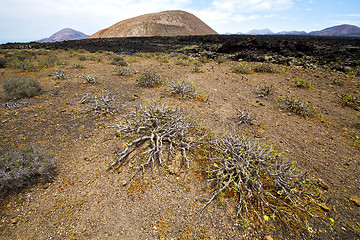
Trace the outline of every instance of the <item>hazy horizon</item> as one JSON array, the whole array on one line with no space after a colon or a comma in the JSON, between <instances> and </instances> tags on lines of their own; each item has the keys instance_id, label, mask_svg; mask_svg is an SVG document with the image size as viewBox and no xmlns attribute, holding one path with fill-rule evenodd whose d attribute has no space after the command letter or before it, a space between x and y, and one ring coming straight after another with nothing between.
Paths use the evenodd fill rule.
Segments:
<instances>
[{"instance_id":1,"label":"hazy horizon","mask_svg":"<svg viewBox=\"0 0 360 240\"><path fill-rule=\"evenodd\" d=\"M87 1L83 0L74 1L66 0L1 0L3 12L0 16L0 43L13 42L24 42L35 41L47 37L64 28L71 28L89 35L125 19L148 13L158 12L168 10L183 10L194 14L220 34L241 32L246 33L254 29L269 29L274 32L287 31L315 31L341 24L360 25L360 1L356 0L341 1L309 0L204 0L197 1L187 0L139 0L135 1L125 0L121 1L113 0L96 1L92 0Z\"/></svg>"}]
</instances>

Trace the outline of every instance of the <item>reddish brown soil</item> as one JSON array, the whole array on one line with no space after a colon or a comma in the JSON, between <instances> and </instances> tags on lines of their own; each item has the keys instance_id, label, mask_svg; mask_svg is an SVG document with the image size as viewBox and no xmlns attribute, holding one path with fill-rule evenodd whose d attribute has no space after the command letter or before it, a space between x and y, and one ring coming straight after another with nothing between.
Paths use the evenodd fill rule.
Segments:
<instances>
[{"instance_id":1,"label":"reddish brown soil","mask_svg":"<svg viewBox=\"0 0 360 240\"><path fill-rule=\"evenodd\" d=\"M149 67L166 76L190 79L208 97L207 101L182 99L166 94L163 87L148 89L137 86L135 77L119 77L112 73L113 67L105 54L84 54L101 56L103 62L81 61L86 68L79 70L64 68L72 77L69 81L55 80L49 76L54 69L46 69L38 72L24 73L10 69L2 69L0 83L7 79L18 76L38 79L46 92L36 98L20 100L31 104L15 109L0 108L0 145L35 144L55 154L58 165L54 182L45 185L39 184L18 194L1 199L0 239L261 239L268 234L275 239L360 239L360 222L359 207L349 201L350 196L359 196L360 188L359 178L360 174L359 145L346 135L345 129L360 131L360 121L357 110L340 105L337 93L359 92L360 78L339 73L280 66L284 71L278 74L258 73L247 75L245 79L231 71L230 67L238 63L229 61L221 64L210 62L202 66L204 73L193 73L190 66L179 66L174 64L174 58L169 57L170 63L160 63L154 58L138 57L139 62L130 62L132 56L124 57L134 71ZM122 186L135 170L131 161L116 172L106 170L122 147L122 141L115 136L113 129L107 127L116 124L116 117L120 117L139 103L148 103L160 101L174 107L180 107L187 115L196 119L211 132L218 133L233 131L258 138L260 142L272 145L302 170L308 172L316 178L321 178L330 187L324 194L324 204L330 208L322 219L308 220L312 230L302 228L290 230L285 228L279 223L265 223L260 226L252 224L247 228L243 228L235 215L235 201L231 198L217 199L200 214L204 198L210 196L209 186L201 174L196 160L190 164L190 168L182 167L180 172L172 174L160 168L146 171L144 175L139 175L131 185ZM98 93L107 90L117 94L119 113L109 116L98 116L94 112L85 110L86 106L78 102L86 93ZM294 96L310 102L317 107L322 118L306 118L283 110L277 105L278 96ZM237 109L249 108L257 117L259 125L249 126L237 123ZM260 84L273 84L276 90L272 95L259 98L255 88ZM312 89L298 89L290 79L299 77L312 81ZM74 76L80 73L100 76L99 82L93 86ZM76 57L72 57L64 50L57 55L70 63L79 62ZM333 79L345 82L342 86L333 85ZM334 226L328 227L330 218L334 219ZM257 63L244 63L252 66Z\"/></svg>"}]
</instances>

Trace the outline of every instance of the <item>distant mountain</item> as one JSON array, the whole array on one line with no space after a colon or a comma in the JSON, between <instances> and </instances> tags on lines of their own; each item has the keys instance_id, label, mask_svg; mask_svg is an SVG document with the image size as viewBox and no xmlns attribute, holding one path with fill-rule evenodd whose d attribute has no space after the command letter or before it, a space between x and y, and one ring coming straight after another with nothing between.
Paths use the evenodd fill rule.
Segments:
<instances>
[{"instance_id":1,"label":"distant mountain","mask_svg":"<svg viewBox=\"0 0 360 240\"><path fill-rule=\"evenodd\" d=\"M155 13L147 14L124 20L117 23L105 29L99 31L89 37L90 38L101 38L124 37L160 36L177 36L200 35L204 35L217 34L214 30L194 15L184 11L176 10L172 11L166 11Z\"/></svg>"},{"instance_id":2,"label":"distant mountain","mask_svg":"<svg viewBox=\"0 0 360 240\"><path fill-rule=\"evenodd\" d=\"M308 35L323 36L360 36L360 28L358 27L357 26L344 24L345 25L340 25L327 28L324 29L320 31L315 31L308 33Z\"/></svg>"},{"instance_id":3,"label":"distant mountain","mask_svg":"<svg viewBox=\"0 0 360 240\"><path fill-rule=\"evenodd\" d=\"M345 25L340 25L327 28L324 29L319 31L313 31L308 33L304 31L283 31L275 33L268 29L257 30L255 29L245 34L252 35L300 35L321 36L359 36L360 38L360 28L356 26L352 25L344 24ZM242 33L236 33L240 35Z\"/></svg>"},{"instance_id":4,"label":"distant mountain","mask_svg":"<svg viewBox=\"0 0 360 240\"><path fill-rule=\"evenodd\" d=\"M284 31L276 33L278 35L307 35L307 32L303 31Z\"/></svg>"},{"instance_id":5,"label":"distant mountain","mask_svg":"<svg viewBox=\"0 0 360 240\"><path fill-rule=\"evenodd\" d=\"M260 30L254 29L252 30L246 34L253 35L251 34L260 35L270 35L274 34L271 30L267 29L262 29Z\"/></svg>"},{"instance_id":6,"label":"distant mountain","mask_svg":"<svg viewBox=\"0 0 360 240\"><path fill-rule=\"evenodd\" d=\"M55 33L48 38L46 38L36 41L39 42L53 42L69 40L76 40L85 39L89 36L83 33L69 28L65 28Z\"/></svg>"}]
</instances>

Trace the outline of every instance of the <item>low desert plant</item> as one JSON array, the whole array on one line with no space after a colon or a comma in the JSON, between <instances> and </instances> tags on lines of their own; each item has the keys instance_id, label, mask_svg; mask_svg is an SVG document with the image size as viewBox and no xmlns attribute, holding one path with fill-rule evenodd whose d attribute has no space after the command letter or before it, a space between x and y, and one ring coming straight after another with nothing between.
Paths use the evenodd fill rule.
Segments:
<instances>
[{"instance_id":1,"label":"low desert plant","mask_svg":"<svg viewBox=\"0 0 360 240\"><path fill-rule=\"evenodd\" d=\"M239 64L231 67L231 71L234 73L241 74L248 74L252 73L252 72L251 68L250 68L243 64Z\"/></svg>"},{"instance_id":2,"label":"low desert plant","mask_svg":"<svg viewBox=\"0 0 360 240\"><path fill-rule=\"evenodd\" d=\"M83 69L84 68L83 64L79 63L75 63L71 65L70 68L73 69Z\"/></svg>"},{"instance_id":3,"label":"low desert plant","mask_svg":"<svg viewBox=\"0 0 360 240\"><path fill-rule=\"evenodd\" d=\"M121 66L126 66L128 65L125 61L121 56L113 56L111 59L111 64Z\"/></svg>"},{"instance_id":4,"label":"low desert plant","mask_svg":"<svg viewBox=\"0 0 360 240\"><path fill-rule=\"evenodd\" d=\"M86 61L88 58L84 55L79 55L78 58L80 61Z\"/></svg>"},{"instance_id":5,"label":"low desert plant","mask_svg":"<svg viewBox=\"0 0 360 240\"><path fill-rule=\"evenodd\" d=\"M256 124L256 117L250 110L246 109L237 109L239 113L238 122L239 123L241 124L252 125Z\"/></svg>"},{"instance_id":6,"label":"low desert plant","mask_svg":"<svg viewBox=\"0 0 360 240\"><path fill-rule=\"evenodd\" d=\"M257 92L259 95L260 96L267 96L273 93L275 89L276 88L272 85L263 85L261 84L257 86Z\"/></svg>"},{"instance_id":7,"label":"low desert plant","mask_svg":"<svg viewBox=\"0 0 360 240\"><path fill-rule=\"evenodd\" d=\"M156 103L147 105L139 105L125 117L123 122L119 120L115 127L118 135L128 139L127 143L124 146L124 150L118 154L118 158L110 166L110 170L120 166L133 151L137 152L141 157L136 171L130 180L141 170L143 170L150 165L154 168L157 164L164 167L164 162L175 157L179 157L189 165L190 160L188 155L190 150L198 146L202 138L202 132L196 126L194 121L184 116L183 112L179 109L173 109L161 103Z\"/></svg>"},{"instance_id":8,"label":"low desert plant","mask_svg":"<svg viewBox=\"0 0 360 240\"><path fill-rule=\"evenodd\" d=\"M23 98L30 98L41 94L42 90L42 88L40 84L37 80L29 79L16 78L12 78L5 81L4 81L2 85L5 92L5 96L4 99L7 100L15 100Z\"/></svg>"},{"instance_id":9,"label":"low desert plant","mask_svg":"<svg viewBox=\"0 0 360 240\"><path fill-rule=\"evenodd\" d=\"M130 62L140 62L140 58L137 56L130 56L128 60Z\"/></svg>"},{"instance_id":10,"label":"low desert plant","mask_svg":"<svg viewBox=\"0 0 360 240\"><path fill-rule=\"evenodd\" d=\"M117 66L119 67L115 67L113 70L114 74L118 75L119 76L131 76L132 74L132 72L130 68L121 66Z\"/></svg>"},{"instance_id":11,"label":"low desert plant","mask_svg":"<svg viewBox=\"0 0 360 240\"><path fill-rule=\"evenodd\" d=\"M343 106L349 106L354 108L355 109L360 109L360 95L358 94L348 93L344 93L342 94L338 94L339 99Z\"/></svg>"},{"instance_id":12,"label":"low desert plant","mask_svg":"<svg viewBox=\"0 0 360 240\"><path fill-rule=\"evenodd\" d=\"M221 55L222 56L218 56L215 58L215 62L217 62L219 64L224 63L228 60L227 59L226 57Z\"/></svg>"},{"instance_id":13,"label":"low desert plant","mask_svg":"<svg viewBox=\"0 0 360 240\"><path fill-rule=\"evenodd\" d=\"M0 68L6 68L8 65L8 59L4 58L0 58Z\"/></svg>"},{"instance_id":14,"label":"low desert plant","mask_svg":"<svg viewBox=\"0 0 360 240\"><path fill-rule=\"evenodd\" d=\"M159 74L152 70L148 69L143 69L139 74L136 79L136 82L141 86L146 87L150 87L148 88L154 87L163 83L163 79L160 74Z\"/></svg>"},{"instance_id":15,"label":"low desert plant","mask_svg":"<svg viewBox=\"0 0 360 240\"><path fill-rule=\"evenodd\" d=\"M13 58L7 62L7 67L12 68L20 69L21 71L28 72L36 71L38 70L38 66L29 59L20 60L17 58Z\"/></svg>"},{"instance_id":16,"label":"low desert plant","mask_svg":"<svg viewBox=\"0 0 360 240\"><path fill-rule=\"evenodd\" d=\"M169 60L167 56L165 55L158 55L156 58L158 62L165 63L169 63Z\"/></svg>"},{"instance_id":17,"label":"low desert plant","mask_svg":"<svg viewBox=\"0 0 360 240\"><path fill-rule=\"evenodd\" d=\"M16 192L39 182L45 183L49 181L53 178L56 165L53 156L39 149L32 146L22 146L18 148L8 147L0 148L0 196L15 192Z\"/></svg>"},{"instance_id":18,"label":"low desert plant","mask_svg":"<svg viewBox=\"0 0 360 240\"><path fill-rule=\"evenodd\" d=\"M98 115L104 115L113 114L119 111L116 105L117 101L116 100L116 96L111 92L107 92L106 90L103 92L95 95L87 94L81 98L80 103L81 104L86 104L90 105L89 110L95 111Z\"/></svg>"},{"instance_id":19,"label":"low desert plant","mask_svg":"<svg viewBox=\"0 0 360 240\"><path fill-rule=\"evenodd\" d=\"M330 82L332 82L332 84L339 86L343 86L344 85L344 81L343 80L335 79L334 79Z\"/></svg>"},{"instance_id":20,"label":"low desert plant","mask_svg":"<svg viewBox=\"0 0 360 240\"><path fill-rule=\"evenodd\" d=\"M360 149L360 136L359 132L357 132L353 130L347 130L346 128L345 133L345 134L355 142Z\"/></svg>"},{"instance_id":21,"label":"low desert plant","mask_svg":"<svg viewBox=\"0 0 360 240\"><path fill-rule=\"evenodd\" d=\"M174 65L189 66L191 64L190 61L180 58L178 59L176 59L174 63L176 64Z\"/></svg>"},{"instance_id":22,"label":"low desert plant","mask_svg":"<svg viewBox=\"0 0 360 240\"><path fill-rule=\"evenodd\" d=\"M167 86L166 91L169 93L178 95L182 98L193 98L197 96L198 94L198 92L193 82L183 79L172 79L167 82Z\"/></svg>"},{"instance_id":23,"label":"low desert plant","mask_svg":"<svg viewBox=\"0 0 360 240\"><path fill-rule=\"evenodd\" d=\"M285 220L299 220L300 213L305 213L314 216L312 210L317 209L316 199L320 196L314 181L313 181L290 162L283 159L280 154L276 152L270 147L261 144L255 140L240 136L235 133L228 133L223 136L215 137L211 145L211 152L209 155L210 163L207 169L209 181L214 183L215 192L203 207L203 209L207 206L218 196L228 191L233 192L237 199L237 216L243 219L253 219L258 218L260 222L267 220L272 216Z\"/></svg>"},{"instance_id":24,"label":"low desert plant","mask_svg":"<svg viewBox=\"0 0 360 240\"><path fill-rule=\"evenodd\" d=\"M317 109L308 102L305 101L294 97L284 96L286 97L282 97L279 99L280 107L291 112L293 112L304 117L315 117L317 114L318 116Z\"/></svg>"},{"instance_id":25,"label":"low desert plant","mask_svg":"<svg viewBox=\"0 0 360 240\"><path fill-rule=\"evenodd\" d=\"M191 72L196 73L202 73L205 71L203 69L196 65L195 66L191 68Z\"/></svg>"},{"instance_id":26,"label":"low desert plant","mask_svg":"<svg viewBox=\"0 0 360 240\"><path fill-rule=\"evenodd\" d=\"M82 74L80 74L75 77L80 78L81 78L85 80L87 84L88 83L91 84L95 84L97 80L100 77L96 76Z\"/></svg>"},{"instance_id":27,"label":"low desert plant","mask_svg":"<svg viewBox=\"0 0 360 240\"><path fill-rule=\"evenodd\" d=\"M54 65L59 65L59 60L57 56L53 54L46 54L45 57L40 58L37 63L39 68L48 68L56 66Z\"/></svg>"},{"instance_id":28,"label":"low desert plant","mask_svg":"<svg viewBox=\"0 0 360 240\"><path fill-rule=\"evenodd\" d=\"M312 83L311 82L311 81L301 78L295 78L293 79L292 80L292 81L295 85L296 87L303 88L311 88Z\"/></svg>"},{"instance_id":29,"label":"low desert plant","mask_svg":"<svg viewBox=\"0 0 360 240\"><path fill-rule=\"evenodd\" d=\"M273 64L269 63L259 63L261 64L257 64L253 67L253 71L259 73L280 73L281 71L281 69L277 66Z\"/></svg>"},{"instance_id":30,"label":"low desert plant","mask_svg":"<svg viewBox=\"0 0 360 240\"><path fill-rule=\"evenodd\" d=\"M62 69L60 68L56 68L55 71L52 72L52 77L55 79L60 80L64 80L69 78L69 77L66 72Z\"/></svg>"}]
</instances>

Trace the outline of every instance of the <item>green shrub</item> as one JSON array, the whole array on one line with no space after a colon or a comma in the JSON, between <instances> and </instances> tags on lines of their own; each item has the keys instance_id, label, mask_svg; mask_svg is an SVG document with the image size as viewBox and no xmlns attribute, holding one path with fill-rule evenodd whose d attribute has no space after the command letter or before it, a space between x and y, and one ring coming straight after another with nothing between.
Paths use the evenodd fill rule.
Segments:
<instances>
[{"instance_id":1,"label":"green shrub","mask_svg":"<svg viewBox=\"0 0 360 240\"><path fill-rule=\"evenodd\" d=\"M359 94L345 93L343 94L338 94L338 98L339 97L341 102L343 106L349 106L354 108L355 109L359 109L360 107L360 96Z\"/></svg>"},{"instance_id":2,"label":"green shrub","mask_svg":"<svg viewBox=\"0 0 360 240\"><path fill-rule=\"evenodd\" d=\"M85 55L79 55L78 58L80 61L84 61L88 59L87 58Z\"/></svg>"},{"instance_id":3,"label":"green shrub","mask_svg":"<svg viewBox=\"0 0 360 240\"><path fill-rule=\"evenodd\" d=\"M8 147L0 148L0 196L15 192L16 192L39 182L45 183L49 181L53 178L56 165L54 159L54 157L39 149L31 146L27 147L23 146L19 148L12 148Z\"/></svg>"},{"instance_id":4,"label":"green shrub","mask_svg":"<svg viewBox=\"0 0 360 240\"><path fill-rule=\"evenodd\" d=\"M8 59L4 58L0 58L0 68L6 68L8 64Z\"/></svg>"},{"instance_id":5,"label":"green shrub","mask_svg":"<svg viewBox=\"0 0 360 240\"><path fill-rule=\"evenodd\" d=\"M188 66L191 64L188 60L180 59L175 60L175 65Z\"/></svg>"},{"instance_id":6,"label":"green shrub","mask_svg":"<svg viewBox=\"0 0 360 240\"><path fill-rule=\"evenodd\" d=\"M115 67L113 70L114 73L119 76L131 76L132 74L132 72L130 68L126 67L118 66L119 67Z\"/></svg>"},{"instance_id":7,"label":"green shrub","mask_svg":"<svg viewBox=\"0 0 360 240\"><path fill-rule=\"evenodd\" d=\"M218 64L225 63L227 60L228 59L224 56L217 56L215 60Z\"/></svg>"},{"instance_id":8,"label":"green shrub","mask_svg":"<svg viewBox=\"0 0 360 240\"><path fill-rule=\"evenodd\" d=\"M5 100L14 100L24 98L30 98L37 95L40 95L42 91L42 88L40 84L37 80L27 79L16 78L12 78L5 81L4 81L2 85L5 92Z\"/></svg>"},{"instance_id":9,"label":"green shrub","mask_svg":"<svg viewBox=\"0 0 360 240\"><path fill-rule=\"evenodd\" d=\"M198 93L194 84L194 83L188 80L180 79L173 79L169 81L168 82L166 91L170 93L180 95L181 98L193 98L197 96L199 94Z\"/></svg>"},{"instance_id":10,"label":"green shrub","mask_svg":"<svg viewBox=\"0 0 360 240\"><path fill-rule=\"evenodd\" d=\"M312 84L311 82L305 79L299 78L295 78L291 80L293 81L291 82L294 82L295 86L301 88L310 88Z\"/></svg>"},{"instance_id":11,"label":"green shrub","mask_svg":"<svg viewBox=\"0 0 360 240\"><path fill-rule=\"evenodd\" d=\"M280 73L281 71L281 69L275 65L270 63L260 63L262 64L258 64L253 67L253 71L257 72L258 73Z\"/></svg>"},{"instance_id":12,"label":"green shrub","mask_svg":"<svg viewBox=\"0 0 360 240\"><path fill-rule=\"evenodd\" d=\"M267 96L273 93L275 89L276 88L272 85L263 85L261 84L257 86L257 91L260 97L261 96Z\"/></svg>"},{"instance_id":13,"label":"green shrub","mask_svg":"<svg viewBox=\"0 0 360 240\"><path fill-rule=\"evenodd\" d=\"M111 64L121 66L126 66L128 65L125 61L121 56L113 56L111 59Z\"/></svg>"},{"instance_id":14,"label":"green shrub","mask_svg":"<svg viewBox=\"0 0 360 240\"><path fill-rule=\"evenodd\" d=\"M243 64L237 64L239 65L232 66L231 69L233 73L240 74L248 74L252 73L252 70L248 67Z\"/></svg>"},{"instance_id":15,"label":"green shrub","mask_svg":"<svg viewBox=\"0 0 360 240\"><path fill-rule=\"evenodd\" d=\"M169 60L167 56L163 55L158 55L160 56L156 56L158 57L156 58L158 62L165 63L169 63Z\"/></svg>"},{"instance_id":16,"label":"green shrub","mask_svg":"<svg viewBox=\"0 0 360 240\"><path fill-rule=\"evenodd\" d=\"M51 54L47 54L46 56L38 60L38 64L37 62L39 68L46 68L53 67L57 64L58 64L59 59L55 55Z\"/></svg>"},{"instance_id":17,"label":"green shrub","mask_svg":"<svg viewBox=\"0 0 360 240\"><path fill-rule=\"evenodd\" d=\"M319 114L317 114L317 109L308 102L303 101L303 100L288 96L280 98L280 106L284 109L302 116L307 117L314 117Z\"/></svg>"},{"instance_id":18,"label":"green shrub","mask_svg":"<svg viewBox=\"0 0 360 240\"><path fill-rule=\"evenodd\" d=\"M201 73L205 71L198 66L193 66L195 67L191 68L191 72L196 73Z\"/></svg>"},{"instance_id":19,"label":"green shrub","mask_svg":"<svg viewBox=\"0 0 360 240\"><path fill-rule=\"evenodd\" d=\"M136 81L140 86L147 87L154 87L163 83L163 79L160 74L157 73L152 70L148 69L143 69L145 70L142 70L138 76L137 75Z\"/></svg>"},{"instance_id":20,"label":"green shrub","mask_svg":"<svg viewBox=\"0 0 360 240\"><path fill-rule=\"evenodd\" d=\"M131 56L128 61L131 62L140 62L140 60L138 56Z\"/></svg>"},{"instance_id":21,"label":"green shrub","mask_svg":"<svg viewBox=\"0 0 360 240\"><path fill-rule=\"evenodd\" d=\"M13 58L7 63L7 67L19 69L22 71L27 72L37 71L38 69L38 68L32 61L28 59L20 60L17 58Z\"/></svg>"}]
</instances>

